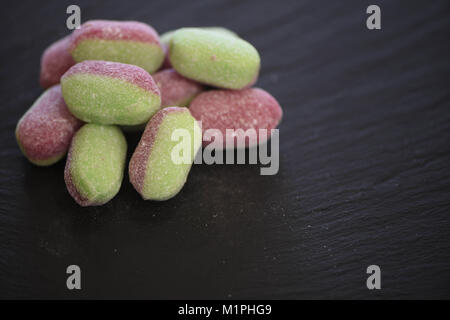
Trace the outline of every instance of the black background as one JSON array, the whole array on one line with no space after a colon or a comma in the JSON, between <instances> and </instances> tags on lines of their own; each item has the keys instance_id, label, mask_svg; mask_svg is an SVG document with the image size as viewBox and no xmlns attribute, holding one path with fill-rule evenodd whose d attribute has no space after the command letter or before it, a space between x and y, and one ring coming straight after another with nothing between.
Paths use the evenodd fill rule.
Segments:
<instances>
[{"instance_id":1,"label":"black background","mask_svg":"<svg viewBox=\"0 0 450 320\"><path fill-rule=\"evenodd\" d=\"M449 59L450 9L448 1L375 1L382 9L382 30L370 31L365 27L367 1L197 1L17 1L2 5L0 35L1 160L0 165L0 298L411 298L450 298L450 147ZM257 85L273 94L283 107L284 117L280 129L280 172L274 176L259 176L259 165L195 165L183 190L177 197L165 202L144 202L125 177L121 190L112 201L101 207L81 208L68 196L63 179L64 160L50 168L38 168L28 163L15 144L14 131L17 121L43 90L38 85L40 55L48 44L69 33L65 26L67 5L80 4L83 21L95 18L138 20L151 24L160 33L183 26L225 26L235 31L258 49L262 59L261 75ZM75 263L82 268L82 291L67 291L65 268ZM382 290L369 291L366 287L366 267L372 264L380 265L382 272ZM138 136L129 136L129 154L135 148Z\"/></svg>"}]
</instances>

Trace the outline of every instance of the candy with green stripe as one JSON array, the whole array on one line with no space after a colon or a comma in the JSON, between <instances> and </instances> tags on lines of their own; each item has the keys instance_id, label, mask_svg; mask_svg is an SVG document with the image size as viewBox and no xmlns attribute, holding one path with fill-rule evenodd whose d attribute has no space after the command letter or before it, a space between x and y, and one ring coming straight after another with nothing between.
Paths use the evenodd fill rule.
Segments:
<instances>
[{"instance_id":1,"label":"candy with green stripe","mask_svg":"<svg viewBox=\"0 0 450 320\"><path fill-rule=\"evenodd\" d=\"M176 29L174 30L168 31L164 33L160 36L160 41L162 46L165 53L165 59L161 69L165 69L172 68L172 66L170 62L168 49L173 35L180 29ZM230 35L228 36L238 37L238 35L234 32L228 29L221 27L196 27L199 29L210 31L212 31L220 33L224 35Z\"/></svg>"},{"instance_id":2,"label":"candy with green stripe","mask_svg":"<svg viewBox=\"0 0 450 320\"><path fill-rule=\"evenodd\" d=\"M61 86L64 99L70 111L78 118L84 121L102 124L135 125L146 123L154 113L160 109L161 101L160 92L152 77L144 70L137 66L113 62L99 61L85 61L77 64L67 71L61 79Z\"/></svg>"},{"instance_id":3,"label":"candy with green stripe","mask_svg":"<svg viewBox=\"0 0 450 320\"><path fill-rule=\"evenodd\" d=\"M217 87L231 89L241 89L250 86L256 82L259 73L260 65L260 57L256 49L249 43L242 39L218 32L193 28L184 28L175 32L171 38L169 48L169 59L174 69L180 74L187 78L206 84Z\"/></svg>"},{"instance_id":4,"label":"candy with green stripe","mask_svg":"<svg viewBox=\"0 0 450 320\"><path fill-rule=\"evenodd\" d=\"M70 53L76 62L80 62L86 60L99 60L112 61L136 65L151 73L159 69L164 59L164 52L157 33L151 26L140 22L130 21L92 20L83 24L80 29L74 31L71 37Z\"/></svg>"},{"instance_id":5,"label":"candy with green stripe","mask_svg":"<svg viewBox=\"0 0 450 320\"><path fill-rule=\"evenodd\" d=\"M90 206L101 205L112 199L118 192L122 183L126 156L127 144L124 136L120 129L116 126L93 124L86 124L75 134L70 147L67 159L64 175L67 188L70 194L79 205L84 206Z\"/></svg>"},{"instance_id":6,"label":"candy with green stripe","mask_svg":"<svg viewBox=\"0 0 450 320\"><path fill-rule=\"evenodd\" d=\"M201 145L201 129L187 108L173 107L168 107L158 112L148 123L139 143L129 163L129 173L130 181L145 200L166 200L176 195L182 188L185 183L193 161L197 152Z\"/></svg>"}]
</instances>

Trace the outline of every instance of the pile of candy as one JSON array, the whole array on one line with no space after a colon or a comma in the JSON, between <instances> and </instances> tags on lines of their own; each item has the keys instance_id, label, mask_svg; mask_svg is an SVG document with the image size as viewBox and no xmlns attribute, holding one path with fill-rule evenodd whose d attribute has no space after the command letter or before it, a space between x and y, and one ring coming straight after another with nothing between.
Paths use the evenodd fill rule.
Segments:
<instances>
[{"instance_id":1,"label":"pile of candy","mask_svg":"<svg viewBox=\"0 0 450 320\"><path fill-rule=\"evenodd\" d=\"M40 166L47 166L55 163L67 155L64 177L68 191L78 204L84 206L101 205L109 201L118 193L123 179L127 148L123 130L143 130L141 139L131 158L128 168L130 181L144 199L165 200L175 196L183 187L197 152L202 146L202 130L214 129L226 135L227 129L256 129L265 129L270 132L245 146L263 143L269 138L271 129L277 128L283 113L277 101L265 90L250 87L257 81L260 67L260 58L256 48L232 32L221 27L198 28L183 28L165 33L160 37L152 27L141 22L94 20L85 23L71 34L48 47L42 55L40 81L41 86L47 89L21 118L16 126L16 138L20 148L29 161ZM185 162L173 161L173 148L183 149ZM183 129L190 139L175 140L173 135ZM203 146L214 142L203 135Z\"/></svg>"}]
</instances>

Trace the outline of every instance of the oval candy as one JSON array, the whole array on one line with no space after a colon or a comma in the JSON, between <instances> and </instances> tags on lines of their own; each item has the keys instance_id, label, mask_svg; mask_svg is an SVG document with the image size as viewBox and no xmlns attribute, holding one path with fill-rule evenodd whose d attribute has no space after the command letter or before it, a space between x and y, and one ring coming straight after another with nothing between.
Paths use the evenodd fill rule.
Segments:
<instances>
[{"instance_id":1,"label":"oval candy","mask_svg":"<svg viewBox=\"0 0 450 320\"><path fill-rule=\"evenodd\" d=\"M251 86L257 79L260 67L260 57L256 49L248 42L239 38L213 31L203 30L196 28L184 28L174 33L170 41L169 52L169 58L173 67L178 73L187 78L209 85L222 88L233 89L240 89Z\"/></svg>"},{"instance_id":2,"label":"oval candy","mask_svg":"<svg viewBox=\"0 0 450 320\"><path fill-rule=\"evenodd\" d=\"M235 145L240 138L245 138L245 146L248 147L260 143L264 143L270 136L271 130L276 128L282 117L282 110L276 99L267 92L258 88L250 88L238 91L228 90L213 90L204 92L198 95L191 103L189 107L190 112L197 120L201 122L203 133L210 129L215 130L219 130L222 135L223 146L226 147L225 143L227 139L231 139ZM249 129L254 129L256 133L256 139L253 141L244 137L243 133ZM204 134L203 138L203 145L205 146L211 143ZM265 128L266 133L258 131Z\"/></svg>"},{"instance_id":3,"label":"oval candy","mask_svg":"<svg viewBox=\"0 0 450 320\"><path fill-rule=\"evenodd\" d=\"M84 121L102 124L135 125L147 122L151 116L160 109L161 100L159 90L152 77L143 69L133 65L103 61L83 61L70 68L61 79L61 86L64 99L69 109L75 116Z\"/></svg>"},{"instance_id":4,"label":"oval candy","mask_svg":"<svg viewBox=\"0 0 450 320\"><path fill-rule=\"evenodd\" d=\"M157 33L152 27L144 23L132 21L92 20L81 25L80 29L74 31L71 38L70 52L76 62L80 62L86 60L99 60L112 61L136 65L151 73L159 69L164 59L164 52Z\"/></svg>"},{"instance_id":5,"label":"oval candy","mask_svg":"<svg viewBox=\"0 0 450 320\"><path fill-rule=\"evenodd\" d=\"M129 177L132 184L145 200L166 200L176 195L182 188L185 183L193 161L197 152L201 146L201 130L196 121L192 116L187 108L173 107L168 107L160 111L150 120L132 157L129 164ZM179 154L184 157L178 158ZM173 139L177 137L181 139Z\"/></svg>"},{"instance_id":6,"label":"oval candy","mask_svg":"<svg viewBox=\"0 0 450 320\"><path fill-rule=\"evenodd\" d=\"M64 177L67 188L70 194L77 203L82 206L90 206L101 205L112 199L119 191L123 178L126 156L127 144L124 135L118 127L109 125L89 124L85 124L74 136L69 150L64 173Z\"/></svg>"},{"instance_id":7,"label":"oval candy","mask_svg":"<svg viewBox=\"0 0 450 320\"><path fill-rule=\"evenodd\" d=\"M75 64L75 62L72 57L69 51L70 41L70 37L66 36L51 45L46 49L42 55L41 60L40 79L40 83L41 87L46 88L54 85L59 83L61 77L69 68Z\"/></svg>"},{"instance_id":8,"label":"oval candy","mask_svg":"<svg viewBox=\"0 0 450 320\"><path fill-rule=\"evenodd\" d=\"M67 108L62 96L60 86L56 85L46 90L34 103L18 122L15 133L17 142L23 154L27 157L29 161L37 165L44 166L50 165L61 159L66 153L69 147L71 139L76 131L80 128L83 123L72 115Z\"/></svg>"}]
</instances>

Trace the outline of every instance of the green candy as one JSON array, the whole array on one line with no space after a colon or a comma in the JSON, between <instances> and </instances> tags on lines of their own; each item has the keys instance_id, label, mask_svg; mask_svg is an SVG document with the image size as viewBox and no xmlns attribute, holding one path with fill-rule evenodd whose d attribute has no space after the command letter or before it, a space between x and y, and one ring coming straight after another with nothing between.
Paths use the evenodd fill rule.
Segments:
<instances>
[{"instance_id":1,"label":"green candy","mask_svg":"<svg viewBox=\"0 0 450 320\"><path fill-rule=\"evenodd\" d=\"M73 66L61 79L61 86L64 99L71 113L83 121L102 124L135 125L146 123L150 117L160 109L161 99L159 90L152 78L145 70L136 66L119 63L102 61L84 61Z\"/></svg>"},{"instance_id":2,"label":"green candy","mask_svg":"<svg viewBox=\"0 0 450 320\"><path fill-rule=\"evenodd\" d=\"M122 183L126 156L127 144L124 136L120 129L116 126L93 124L85 124L74 136L68 155L64 175L67 188L70 194L79 205L86 206L102 205L112 199L118 192Z\"/></svg>"},{"instance_id":3,"label":"green candy","mask_svg":"<svg viewBox=\"0 0 450 320\"><path fill-rule=\"evenodd\" d=\"M185 183L193 161L197 152L201 145L201 129L187 108L173 107L169 107L159 111L148 123L139 143L129 163L129 173L130 181L145 200L166 200L176 195L182 188Z\"/></svg>"},{"instance_id":4,"label":"green candy","mask_svg":"<svg viewBox=\"0 0 450 320\"><path fill-rule=\"evenodd\" d=\"M242 39L218 32L196 28L182 28L173 34L170 41L169 52L169 59L174 69L180 74L187 78L206 84L218 87L230 89L241 89L252 85L257 79L260 67L260 57L256 49L249 43Z\"/></svg>"}]
</instances>

